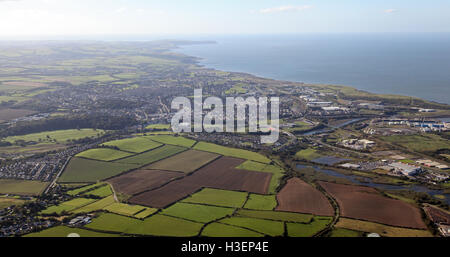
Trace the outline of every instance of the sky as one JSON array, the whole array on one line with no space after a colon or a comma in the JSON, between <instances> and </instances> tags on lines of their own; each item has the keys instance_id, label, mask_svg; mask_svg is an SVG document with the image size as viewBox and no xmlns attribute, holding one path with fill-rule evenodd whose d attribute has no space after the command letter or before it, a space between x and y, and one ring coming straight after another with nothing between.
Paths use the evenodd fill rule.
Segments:
<instances>
[{"instance_id":1,"label":"sky","mask_svg":"<svg viewBox=\"0 0 450 257\"><path fill-rule=\"evenodd\" d=\"M419 1L415 0L218 0L48 0L0 0L0 39L12 37L31 37L91 35L157 35L216 34L288 34L311 33L356 33L399 32L409 33L414 32L450 32L450 0Z\"/></svg>"}]
</instances>

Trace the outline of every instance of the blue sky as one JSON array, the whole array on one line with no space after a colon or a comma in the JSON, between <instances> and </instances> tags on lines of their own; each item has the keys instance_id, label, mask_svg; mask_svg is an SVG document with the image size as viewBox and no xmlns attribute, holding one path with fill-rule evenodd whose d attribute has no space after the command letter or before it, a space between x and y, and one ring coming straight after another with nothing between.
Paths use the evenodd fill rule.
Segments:
<instances>
[{"instance_id":1,"label":"blue sky","mask_svg":"<svg viewBox=\"0 0 450 257\"><path fill-rule=\"evenodd\" d=\"M297 33L396 32L450 32L450 1L446 0L419 1L413 0L262 0L118 0L0 0L0 37L44 35L98 35L103 34L116 35L135 34L139 35L162 34L243 34Z\"/></svg>"}]
</instances>

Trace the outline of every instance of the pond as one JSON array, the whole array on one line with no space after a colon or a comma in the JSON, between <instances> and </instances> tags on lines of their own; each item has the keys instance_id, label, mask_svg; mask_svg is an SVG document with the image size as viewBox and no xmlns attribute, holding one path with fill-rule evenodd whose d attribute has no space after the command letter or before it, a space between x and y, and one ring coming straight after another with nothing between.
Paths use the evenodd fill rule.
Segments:
<instances>
[{"instance_id":1,"label":"pond","mask_svg":"<svg viewBox=\"0 0 450 257\"><path fill-rule=\"evenodd\" d=\"M441 199L445 202L450 205L450 195L443 192L443 190L434 190L422 185L394 185L374 183L371 178L351 174L351 175L342 174L336 171L331 170L327 169L323 169L317 166L309 166L301 164L296 164L297 169L309 168L313 168L317 171L334 177L347 179L353 183L358 185L367 186L384 190L407 190L422 193L427 193L432 196L441 195L445 196L445 199Z\"/></svg>"}]
</instances>

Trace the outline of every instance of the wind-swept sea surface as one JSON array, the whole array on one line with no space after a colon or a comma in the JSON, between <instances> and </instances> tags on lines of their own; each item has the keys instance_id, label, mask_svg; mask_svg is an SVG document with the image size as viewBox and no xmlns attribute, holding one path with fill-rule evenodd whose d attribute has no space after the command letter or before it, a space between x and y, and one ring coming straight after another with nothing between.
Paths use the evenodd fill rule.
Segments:
<instances>
[{"instance_id":1,"label":"wind-swept sea surface","mask_svg":"<svg viewBox=\"0 0 450 257\"><path fill-rule=\"evenodd\" d=\"M311 83L318 83L344 85L375 93L415 96L429 100L450 104L450 33L445 34L361 34L317 35L225 36L214 36L187 38L194 40L213 40L218 44L206 44L185 46L176 50L185 54L202 58L200 62L204 66L221 70L251 73L259 76L283 80Z\"/></svg>"}]
</instances>

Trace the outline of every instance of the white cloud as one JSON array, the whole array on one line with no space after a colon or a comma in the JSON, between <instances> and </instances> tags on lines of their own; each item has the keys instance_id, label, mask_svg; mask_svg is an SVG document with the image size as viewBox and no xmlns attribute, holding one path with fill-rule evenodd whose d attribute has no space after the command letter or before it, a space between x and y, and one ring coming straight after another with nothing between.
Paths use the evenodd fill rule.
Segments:
<instances>
[{"instance_id":1,"label":"white cloud","mask_svg":"<svg viewBox=\"0 0 450 257\"><path fill-rule=\"evenodd\" d=\"M292 12L301 11L312 8L312 6L310 5L305 5L301 6L282 6L269 8L261 9L259 12L264 14L282 12Z\"/></svg>"},{"instance_id":2,"label":"white cloud","mask_svg":"<svg viewBox=\"0 0 450 257\"><path fill-rule=\"evenodd\" d=\"M396 9L387 9L383 11L386 13L395 13L399 11Z\"/></svg>"}]
</instances>

